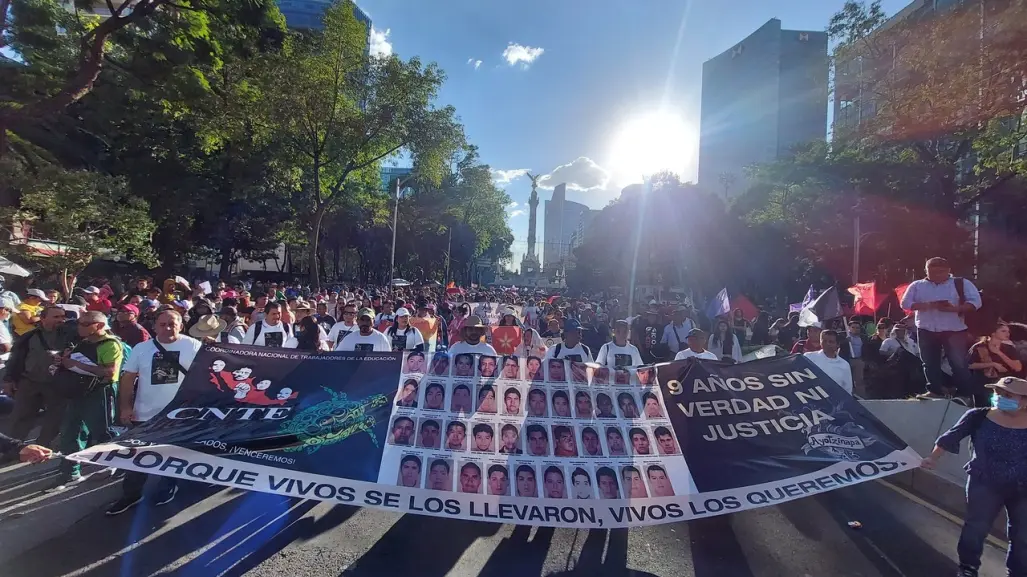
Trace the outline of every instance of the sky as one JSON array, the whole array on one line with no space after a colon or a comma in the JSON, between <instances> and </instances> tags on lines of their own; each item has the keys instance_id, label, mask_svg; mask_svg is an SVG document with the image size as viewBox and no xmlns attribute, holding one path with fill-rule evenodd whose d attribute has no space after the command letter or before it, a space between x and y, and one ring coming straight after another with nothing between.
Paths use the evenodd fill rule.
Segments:
<instances>
[{"instance_id":1,"label":"sky","mask_svg":"<svg viewBox=\"0 0 1027 577\"><path fill-rule=\"evenodd\" d=\"M515 2L476 0L357 0L373 21L372 51L436 62L448 73L438 104L454 106L468 136L513 201L505 209L515 238L513 268L517 267L526 248L528 219L526 203L532 187L524 172L541 175L537 247L541 247L544 203L557 183L568 183L567 198L598 210L618 196L625 185L641 181L644 174L664 167L681 174L686 181L696 179L702 63L728 49L773 18L780 18L785 29L824 31L831 16L841 8L845 0L519 0ZM906 0L882 0L884 11L890 16L910 2Z\"/></svg>"}]
</instances>

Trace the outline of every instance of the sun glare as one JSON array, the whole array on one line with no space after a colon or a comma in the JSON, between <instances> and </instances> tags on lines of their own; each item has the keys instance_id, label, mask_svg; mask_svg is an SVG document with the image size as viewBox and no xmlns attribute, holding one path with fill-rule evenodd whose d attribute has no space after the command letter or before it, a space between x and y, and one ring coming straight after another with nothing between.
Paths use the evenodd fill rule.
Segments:
<instances>
[{"instance_id":1,"label":"sun glare","mask_svg":"<svg viewBox=\"0 0 1027 577\"><path fill-rule=\"evenodd\" d=\"M644 177L667 169L682 176L689 164L695 151L697 136L693 127L686 122L678 114L668 111L656 111L631 119L623 125L612 142L611 163L615 178L627 182L639 182Z\"/></svg>"}]
</instances>

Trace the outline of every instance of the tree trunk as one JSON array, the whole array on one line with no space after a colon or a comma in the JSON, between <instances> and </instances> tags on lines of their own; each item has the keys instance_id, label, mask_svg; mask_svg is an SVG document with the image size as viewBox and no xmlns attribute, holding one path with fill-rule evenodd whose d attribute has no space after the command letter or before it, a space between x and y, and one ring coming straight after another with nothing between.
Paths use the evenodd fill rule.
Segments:
<instances>
[{"instance_id":1,"label":"tree trunk","mask_svg":"<svg viewBox=\"0 0 1027 577\"><path fill-rule=\"evenodd\" d=\"M231 274L231 269L233 262L233 248L230 246L222 246L221 253L221 257L219 273L219 279L224 280L230 278ZM229 244L226 240L226 245Z\"/></svg>"},{"instance_id":2,"label":"tree trunk","mask_svg":"<svg viewBox=\"0 0 1027 577\"><path fill-rule=\"evenodd\" d=\"M319 290L320 288L319 282L318 259L318 247L321 227L324 216L327 210L327 206L323 204L315 212L308 240L308 251L309 281L312 289Z\"/></svg>"}]
</instances>

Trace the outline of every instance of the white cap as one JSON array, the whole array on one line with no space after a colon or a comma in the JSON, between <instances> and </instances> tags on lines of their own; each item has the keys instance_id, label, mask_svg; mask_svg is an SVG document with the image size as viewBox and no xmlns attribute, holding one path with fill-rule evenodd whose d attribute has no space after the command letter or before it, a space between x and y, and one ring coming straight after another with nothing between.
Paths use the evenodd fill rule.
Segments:
<instances>
[{"instance_id":1,"label":"white cap","mask_svg":"<svg viewBox=\"0 0 1027 577\"><path fill-rule=\"evenodd\" d=\"M18 310L13 300L5 298L0 300L0 308L10 310L8 311L13 311Z\"/></svg>"},{"instance_id":2,"label":"white cap","mask_svg":"<svg viewBox=\"0 0 1027 577\"><path fill-rule=\"evenodd\" d=\"M653 306L659 305L658 304L658 302L654 299L649 301L648 305Z\"/></svg>"},{"instance_id":3,"label":"white cap","mask_svg":"<svg viewBox=\"0 0 1027 577\"><path fill-rule=\"evenodd\" d=\"M396 311L395 316L399 317L400 316L410 316L410 312L407 308L403 307L401 307Z\"/></svg>"},{"instance_id":4,"label":"white cap","mask_svg":"<svg viewBox=\"0 0 1027 577\"><path fill-rule=\"evenodd\" d=\"M26 292L28 296L34 296L39 298L42 300L47 300L47 296L42 290L38 289L28 289Z\"/></svg>"},{"instance_id":5,"label":"white cap","mask_svg":"<svg viewBox=\"0 0 1027 577\"><path fill-rule=\"evenodd\" d=\"M100 289L95 286L89 286L84 289L83 290L84 293L89 294L98 294L100 293Z\"/></svg>"}]
</instances>

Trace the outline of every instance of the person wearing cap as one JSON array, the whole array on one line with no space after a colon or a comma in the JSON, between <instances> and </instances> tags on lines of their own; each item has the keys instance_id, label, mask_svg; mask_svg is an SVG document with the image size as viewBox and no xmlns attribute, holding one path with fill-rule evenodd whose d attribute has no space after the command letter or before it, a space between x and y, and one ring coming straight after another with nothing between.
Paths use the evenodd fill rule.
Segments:
<instances>
[{"instance_id":1,"label":"person wearing cap","mask_svg":"<svg viewBox=\"0 0 1027 577\"><path fill-rule=\"evenodd\" d=\"M385 332L386 337L390 340L393 351L401 351L405 350L418 351L424 351L425 345L423 338L420 332L409 324L410 315L410 311L404 307L396 311L394 317L395 321ZM385 304L387 306L391 304L387 300Z\"/></svg>"},{"instance_id":2,"label":"person wearing cap","mask_svg":"<svg viewBox=\"0 0 1027 577\"><path fill-rule=\"evenodd\" d=\"M278 302L268 302L264 309L264 319L258 323L254 323L248 328L243 340L243 344L281 348L292 335L291 327L283 320L283 305Z\"/></svg>"},{"instance_id":3,"label":"person wearing cap","mask_svg":"<svg viewBox=\"0 0 1027 577\"><path fill-rule=\"evenodd\" d=\"M460 332L461 341L453 344L449 349L450 356L454 356L460 354L479 354L496 356L497 354L493 346L481 340L487 329L481 318L475 315L470 315L464 322Z\"/></svg>"},{"instance_id":4,"label":"person wearing cap","mask_svg":"<svg viewBox=\"0 0 1027 577\"><path fill-rule=\"evenodd\" d=\"M973 397L973 379L968 367L967 352L972 341L963 316L981 309L982 303L978 289L969 279L953 277L947 259L935 257L926 261L926 277L911 282L901 299L901 307L906 310L913 310L921 361L927 382L926 391L917 398L946 398L944 387L948 380L942 370L943 352L952 369L952 377L959 396Z\"/></svg>"},{"instance_id":5,"label":"person wearing cap","mask_svg":"<svg viewBox=\"0 0 1027 577\"><path fill-rule=\"evenodd\" d=\"M576 319L568 319L564 321L562 336L562 342L548 349L546 355L546 359L565 359L574 362L594 362L591 350L581 342L581 325Z\"/></svg>"},{"instance_id":6,"label":"person wearing cap","mask_svg":"<svg viewBox=\"0 0 1027 577\"><path fill-rule=\"evenodd\" d=\"M630 324L625 320L618 320L614 322L613 333L613 340L603 345L596 356L596 362L602 366L615 369L639 366L644 364L640 352L636 346L628 342L628 336L630 332Z\"/></svg>"},{"instance_id":7,"label":"person wearing cap","mask_svg":"<svg viewBox=\"0 0 1027 577\"><path fill-rule=\"evenodd\" d=\"M100 312L106 315L110 314L112 305L109 299L102 295L101 289L95 286L87 286L83 291L84 297L88 303L87 310Z\"/></svg>"},{"instance_id":8,"label":"person wearing cap","mask_svg":"<svg viewBox=\"0 0 1027 577\"><path fill-rule=\"evenodd\" d=\"M32 330L40 320L40 314L43 309L43 305L47 303L45 294L42 290L36 289L28 289L26 296L18 306L16 311L11 320L14 336L17 337L25 334Z\"/></svg>"},{"instance_id":9,"label":"person wearing cap","mask_svg":"<svg viewBox=\"0 0 1027 577\"><path fill-rule=\"evenodd\" d=\"M710 360L719 360L718 356L705 348L707 340L706 335L700 328L692 328L688 332L685 338L686 348L678 351L675 355L674 360L682 360L695 357L694 358Z\"/></svg>"},{"instance_id":10,"label":"person wearing cap","mask_svg":"<svg viewBox=\"0 0 1027 577\"><path fill-rule=\"evenodd\" d=\"M111 328L113 333L130 346L134 347L140 343L150 339L152 335L141 325L137 321L140 315L139 308L133 304L123 304L118 306L114 321Z\"/></svg>"},{"instance_id":11,"label":"person wearing cap","mask_svg":"<svg viewBox=\"0 0 1027 577\"><path fill-rule=\"evenodd\" d=\"M631 327L631 340L638 348L644 362L649 364L658 361L659 346L663 339L662 333L664 326L661 322L661 316L657 300L650 300L646 311L642 314L633 319Z\"/></svg>"},{"instance_id":12,"label":"person wearing cap","mask_svg":"<svg viewBox=\"0 0 1027 577\"><path fill-rule=\"evenodd\" d=\"M345 336L335 349L337 351L376 352L392 352L392 344L386 335L373 328L375 313L372 308L363 308L357 315L357 322L358 330L350 333Z\"/></svg>"},{"instance_id":13,"label":"person wearing cap","mask_svg":"<svg viewBox=\"0 0 1027 577\"><path fill-rule=\"evenodd\" d=\"M16 293L5 288L6 278L2 275L0 275L0 300L4 300L12 302L16 309L21 303L21 299Z\"/></svg>"},{"instance_id":14,"label":"person wearing cap","mask_svg":"<svg viewBox=\"0 0 1027 577\"><path fill-rule=\"evenodd\" d=\"M972 409L966 412L954 426L938 438L931 454L922 460L921 467L934 470L944 453L959 454L961 441L970 436L970 458L965 467L967 474L966 494L967 504L962 531L957 546L959 577L977 577L986 540L995 520L1004 507L1006 513L1008 546L1006 564L1009 577L1027 576L1027 495L1024 487L1027 480L1027 380L1014 377L1005 377L985 386L992 391L992 406Z\"/></svg>"},{"instance_id":15,"label":"person wearing cap","mask_svg":"<svg viewBox=\"0 0 1027 577\"><path fill-rule=\"evenodd\" d=\"M683 306L679 306L674 310L671 322L664 327L661 345L667 347L671 354L675 354L688 347L685 340L692 330L697 328L693 320L689 317L687 308Z\"/></svg>"},{"instance_id":16,"label":"person wearing cap","mask_svg":"<svg viewBox=\"0 0 1027 577\"><path fill-rule=\"evenodd\" d=\"M298 337L300 332L304 330L301 325L304 318L313 317L313 305L308 301L300 300L296 302L295 315L295 320L293 324L293 333L294 337ZM328 340L328 333L317 323L316 319L312 319L318 332L317 342L324 342Z\"/></svg>"}]
</instances>

